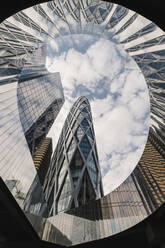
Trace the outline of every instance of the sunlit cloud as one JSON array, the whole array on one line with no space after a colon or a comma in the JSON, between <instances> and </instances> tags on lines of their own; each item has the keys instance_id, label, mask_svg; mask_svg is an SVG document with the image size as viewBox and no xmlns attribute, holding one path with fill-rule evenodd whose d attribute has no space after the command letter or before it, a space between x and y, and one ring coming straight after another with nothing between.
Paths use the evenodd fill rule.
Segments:
<instances>
[{"instance_id":1,"label":"sunlit cloud","mask_svg":"<svg viewBox=\"0 0 165 248\"><path fill-rule=\"evenodd\" d=\"M60 72L61 76L62 84L64 88L65 102L61 111L48 135L53 137L54 143L54 147L56 145L65 120L72 105L78 97L84 95L89 99L91 106L99 158L103 181L104 193L106 194L112 191L124 181L133 170L141 157L147 139L149 124L149 101L148 90L143 75L133 59L129 57L127 53L118 45L110 41L97 36L87 35L71 35L61 39L56 39L56 41L49 43L47 61L47 67L50 72Z\"/></svg>"}]
</instances>

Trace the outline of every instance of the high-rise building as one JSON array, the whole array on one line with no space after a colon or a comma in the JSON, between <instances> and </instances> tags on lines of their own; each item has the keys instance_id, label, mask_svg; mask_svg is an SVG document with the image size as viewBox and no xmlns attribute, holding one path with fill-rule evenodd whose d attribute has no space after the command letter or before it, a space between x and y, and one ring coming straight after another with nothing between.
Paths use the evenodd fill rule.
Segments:
<instances>
[{"instance_id":1,"label":"high-rise building","mask_svg":"<svg viewBox=\"0 0 165 248\"><path fill-rule=\"evenodd\" d=\"M98 158L95 135L94 130L90 105L88 99L85 97L80 97L74 104L71 109L67 117L63 128L55 151L53 157L50 168L48 174L49 180L53 185L54 197L53 212L56 214L67 209L74 208L86 203L90 200L98 199L103 195L103 191L101 173ZM48 183L47 188L50 193L52 189Z\"/></svg>"},{"instance_id":2,"label":"high-rise building","mask_svg":"<svg viewBox=\"0 0 165 248\"><path fill-rule=\"evenodd\" d=\"M49 203L48 205L45 199L45 195L43 189L43 185L46 179L46 174L48 169L50 165L52 153L52 139L50 138L45 138L40 144L33 158L35 168L37 172L37 173L28 191L24 200L24 210L27 214L28 212L38 214L38 215L47 217L49 213L50 205Z\"/></svg>"},{"instance_id":3,"label":"high-rise building","mask_svg":"<svg viewBox=\"0 0 165 248\"><path fill-rule=\"evenodd\" d=\"M41 184L42 186L48 169L50 164L52 152L52 139L50 138L45 138L41 143L35 155L33 160L34 162L35 167L37 171L38 175Z\"/></svg>"},{"instance_id":4,"label":"high-rise building","mask_svg":"<svg viewBox=\"0 0 165 248\"><path fill-rule=\"evenodd\" d=\"M46 202L40 189L42 189L34 164L31 154L35 157L36 153L35 147L39 148L41 144L35 144L35 140L41 137L31 135L31 127L34 130L30 123L31 115L24 122L22 116L20 121L21 106L18 106L18 93L23 94L16 89L23 85L24 75L20 75L25 63L32 54L40 47L51 38L56 39L60 36L64 39L68 35L92 35L112 41L118 46L122 46L128 54L135 60L145 77L149 90L151 105L151 129L155 135L165 145L165 132L164 121L165 117L164 104L164 98L165 90L164 83L165 49L164 32L152 22L144 18L136 13L121 6L103 1L74 0L54 0L21 11L0 24L0 70L1 74L0 81L0 139L1 143L0 148L0 170L1 176L8 186L15 198L30 217L29 219L36 231L43 240L61 244L65 244L65 237L69 240L67 244L72 245L97 239L116 234L136 224L143 219L155 209L155 203L154 198L157 193L160 199L161 194L159 188L163 189L163 180L158 179L158 169L156 169L156 160L153 171L151 163L145 169L142 163L138 175L132 175L115 191L99 200L90 202L91 209L86 205L81 206L74 209L70 209L68 213L60 213L47 219L42 218L44 211L39 211L41 204L46 206ZM54 167L50 173L51 177L46 179L48 187L44 184L47 199L54 201L55 186L53 173L55 174ZM44 79L45 75L45 69L40 66L40 72L33 75L28 75L29 78ZM144 188L140 187L140 180L138 176L142 178L145 188L150 187L149 201L147 207L145 201L147 197ZM40 115L47 116L46 112L51 103L49 103L33 122L35 123L39 121ZM150 156L149 153L145 155L145 165L150 161L146 158ZM57 234L57 230L62 233L59 239L53 234ZM30 71L35 70L32 65L29 64ZM23 208L26 197L27 208ZM28 111L34 111L32 104ZM154 154L160 158L151 146ZM25 91L26 95L31 88L29 84L29 90ZM73 180L70 174L69 174L71 183ZM81 214L76 212L81 208ZM43 57L38 55L39 61ZM162 164L159 169L163 171ZM36 195L30 194L35 191ZM42 96L44 100L49 99ZM156 188L156 194L154 195L155 190L154 185ZM26 128L26 121L29 123ZM27 129L25 138L24 132ZM26 117L29 114L27 110ZM155 175L155 181L152 179ZM36 216L40 213L40 217ZM31 94L35 96L38 94Z\"/></svg>"},{"instance_id":5,"label":"high-rise building","mask_svg":"<svg viewBox=\"0 0 165 248\"><path fill-rule=\"evenodd\" d=\"M35 213L33 214L43 215L43 212L47 214L47 205L42 187L40 186L44 184L45 177L50 164L51 157L52 153L52 143L51 139L45 139L47 134L62 106L64 102L64 98L62 86L59 73L51 73L47 70L45 66L46 50L46 46L44 45L33 53L33 55L25 62L22 70L19 77L17 91L18 103L18 107L19 115L25 137L30 151L33 158L34 166L37 172L26 195L24 203L24 208L26 212Z\"/></svg>"},{"instance_id":6,"label":"high-rise building","mask_svg":"<svg viewBox=\"0 0 165 248\"><path fill-rule=\"evenodd\" d=\"M51 228L53 232L53 226L58 230L66 237L75 245L81 243L103 238L107 237L114 234L133 226L148 216L153 211L150 206L141 189L139 189L135 183L132 173L121 185L112 192L99 199L95 200L91 200L84 205L66 210L48 218L49 223L42 229L46 231L49 228ZM67 242L58 235L56 232L53 237L53 241L63 245L67 245ZM50 227L50 222L53 225ZM48 235L47 239L51 238Z\"/></svg>"},{"instance_id":7,"label":"high-rise building","mask_svg":"<svg viewBox=\"0 0 165 248\"><path fill-rule=\"evenodd\" d=\"M165 200L165 149L164 145L158 137L156 137L154 133L150 130L147 143L143 154L138 164L133 173L134 178L137 180L139 187L143 193L143 199L145 198L147 201L152 211L156 210Z\"/></svg>"},{"instance_id":8,"label":"high-rise building","mask_svg":"<svg viewBox=\"0 0 165 248\"><path fill-rule=\"evenodd\" d=\"M52 217L52 221L56 228L62 230L63 234L67 236L75 244L83 242L85 236L85 241L102 238L114 234L139 222L156 210L164 201L164 196L165 182L164 178L165 172L164 162L165 158L165 150L160 142L153 134L151 130L150 130L145 150L136 168L126 180L116 189L107 195L95 201L91 199L87 204L64 211L64 213L60 213L56 216ZM65 226L66 221L71 224L72 228L73 229L69 230ZM57 235L54 236L56 241L61 242Z\"/></svg>"},{"instance_id":9,"label":"high-rise building","mask_svg":"<svg viewBox=\"0 0 165 248\"><path fill-rule=\"evenodd\" d=\"M41 142L46 136L64 102L64 98L60 75L59 73L49 73L45 66L46 54L46 47L45 45L40 48L26 61L19 77L17 91L18 103L18 107L20 119L25 136L30 150L33 157Z\"/></svg>"},{"instance_id":10,"label":"high-rise building","mask_svg":"<svg viewBox=\"0 0 165 248\"><path fill-rule=\"evenodd\" d=\"M35 178L38 187L36 192L40 192L37 197L30 197L35 198L35 204L33 201L33 207L28 203L29 208L27 209L32 213L39 213L39 206L42 205L41 199L44 199L44 195L33 160L41 143L45 138L50 128L58 114L64 102L63 90L59 73L52 73L47 70L45 66L46 54L46 45L42 45L37 49L33 49L33 45L31 48L31 52L24 54L25 51L20 50L20 46L18 46L17 50L11 47L11 53L15 51L17 55L22 53L22 57L14 55L5 63L6 68L2 71L7 75L1 78L1 117L2 115L1 123L0 136L3 144L1 147L4 155L1 160L1 175L19 204L23 209L28 197L29 200L29 192L36 193L30 190L32 187ZM18 186L23 197L20 202L20 195L17 191ZM17 182L13 188L10 187L11 183L7 182ZM49 167L48 160L46 167ZM2 167L6 163L6 168Z\"/></svg>"},{"instance_id":11,"label":"high-rise building","mask_svg":"<svg viewBox=\"0 0 165 248\"><path fill-rule=\"evenodd\" d=\"M129 227L130 223L137 223L155 211L165 200L165 149L164 145L159 138L155 136L151 129L150 129L147 143L141 159L135 169L127 179L117 188L112 192L102 198L95 201L91 200L87 204L74 208L68 210L54 217L53 223L57 228L61 228L63 232L74 244L83 242L84 236L87 240L91 240L105 237L119 231ZM64 223L67 219L68 223L72 223L72 230L68 230L64 227ZM83 229L85 225L87 228Z\"/></svg>"}]
</instances>

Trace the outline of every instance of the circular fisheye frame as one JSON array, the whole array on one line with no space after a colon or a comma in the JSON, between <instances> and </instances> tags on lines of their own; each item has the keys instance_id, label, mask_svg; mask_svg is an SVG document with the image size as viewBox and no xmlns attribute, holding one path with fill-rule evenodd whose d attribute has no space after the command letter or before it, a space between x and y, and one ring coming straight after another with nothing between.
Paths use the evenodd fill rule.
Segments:
<instances>
[{"instance_id":1,"label":"circular fisheye frame","mask_svg":"<svg viewBox=\"0 0 165 248\"><path fill-rule=\"evenodd\" d=\"M0 137L1 141L0 154L1 165L0 174L3 180L41 239L51 242L67 246L78 244L106 237L120 232L133 226L155 211L165 200L165 181L163 177L165 170L163 166L165 148L164 143L164 65L165 51L164 32L157 26L147 19L130 10L118 5L104 1L70 0L61 1L56 0L34 6L23 10L10 17L0 24L1 65L0 90L1 95L0 106Z\"/></svg>"}]
</instances>

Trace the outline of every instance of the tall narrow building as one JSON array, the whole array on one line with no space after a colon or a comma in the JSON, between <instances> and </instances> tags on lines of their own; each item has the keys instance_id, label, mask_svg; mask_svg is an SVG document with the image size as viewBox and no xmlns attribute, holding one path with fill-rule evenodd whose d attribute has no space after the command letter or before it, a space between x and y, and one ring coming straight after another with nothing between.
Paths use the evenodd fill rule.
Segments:
<instances>
[{"instance_id":1,"label":"tall narrow building","mask_svg":"<svg viewBox=\"0 0 165 248\"><path fill-rule=\"evenodd\" d=\"M25 136L31 153L33 157L41 143L45 138L52 125L58 114L64 102L64 97L63 90L61 82L60 73L58 72L54 73L50 73L45 67L46 53L46 45L42 45L39 49L35 51L33 55L26 61L19 77L18 84L17 92L18 102L18 107L20 119Z\"/></svg>"},{"instance_id":2,"label":"tall narrow building","mask_svg":"<svg viewBox=\"0 0 165 248\"><path fill-rule=\"evenodd\" d=\"M52 141L45 138L58 114L64 102L64 95L59 72L55 73L52 73L48 71L45 65L46 53L46 45L43 45L34 52L25 62L18 79L17 93L19 117L24 135L24 139L30 156L30 152L33 159L33 164L31 163L34 168L33 179L25 197L24 204L24 210L33 214L42 215L43 213L47 213L47 205L42 187L40 186L44 184L45 177L50 164L52 152Z\"/></svg>"},{"instance_id":3,"label":"tall narrow building","mask_svg":"<svg viewBox=\"0 0 165 248\"><path fill-rule=\"evenodd\" d=\"M53 157L50 170L48 172L50 184L47 185L47 196L51 195L52 186L55 197L54 202L52 205L52 213L56 214L59 212L72 208L77 207L86 203L91 200L97 199L103 196L103 191L101 173L98 158L95 135L92 120L91 110L89 102L86 97L80 97L74 104L69 113L65 122L55 151Z\"/></svg>"},{"instance_id":4,"label":"tall narrow building","mask_svg":"<svg viewBox=\"0 0 165 248\"><path fill-rule=\"evenodd\" d=\"M0 108L2 117L0 121L0 137L2 142L0 150L3 155L1 161L1 176L22 209L25 209L25 204L27 212L39 215L41 214L40 208L44 205L46 205L44 195L41 184L46 174L46 169L42 174L42 180L41 177L41 173L38 174L34 164L33 158L37 155L37 152L40 147L59 112L64 102L63 90L59 72L55 73L52 73L48 71L45 64L46 58L46 44L37 44L35 48L29 39L29 48L21 46L21 42L16 47L15 38L13 46L7 45L4 49L4 54L1 65L2 76L0 80L1 84L0 90L1 96ZM51 157L50 153L50 157L47 161L45 168L49 168L49 161ZM28 199L35 199L32 201L30 200L27 204ZM15 28L15 32L17 32L19 28ZM24 36L24 32L22 32L22 37Z\"/></svg>"}]
</instances>

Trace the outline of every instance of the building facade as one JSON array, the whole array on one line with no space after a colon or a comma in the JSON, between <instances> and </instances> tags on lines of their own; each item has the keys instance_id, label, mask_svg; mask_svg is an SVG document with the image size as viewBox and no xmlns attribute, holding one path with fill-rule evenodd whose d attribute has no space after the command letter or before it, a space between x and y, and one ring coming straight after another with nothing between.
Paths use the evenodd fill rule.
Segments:
<instances>
[{"instance_id":1,"label":"building facade","mask_svg":"<svg viewBox=\"0 0 165 248\"><path fill-rule=\"evenodd\" d=\"M44 178L43 171L36 170L33 159L51 127L59 112L64 102L63 90L59 73L52 73L47 70L45 65L46 57L46 46L44 43L35 49L31 43L31 51L25 49L20 51L21 45L16 48L9 47L10 54L15 51L15 55L14 53L5 64L5 55L3 63L4 69L1 68L2 73L1 78L1 121L0 136L3 143L1 148L4 155L1 160L1 176L22 209L26 207L27 211L34 214L40 214L43 201L45 206L44 192L41 185ZM41 192L36 195L30 197L30 191L33 195L36 192ZM49 157L46 167L48 168L50 159ZM27 204L27 199L36 199L33 201L29 201ZM34 193L34 183L37 189ZM4 168L4 163L7 166ZM15 184L12 182L18 182Z\"/></svg>"},{"instance_id":2,"label":"building facade","mask_svg":"<svg viewBox=\"0 0 165 248\"><path fill-rule=\"evenodd\" d=\"M143 193L143 198L145 198L149 205L151 210L153 211L157 209L160 205L164 203L165 199L165 147L161 140L150 130L147 143L143 154L138 164L133 173L133 175L136 179L138 183L139 187Z\"/></svg>"},{"instance_id":3,"label":"building facade","mask_svg":"<svg viewBox=\"0 0 165 248\"><path fill-rule=\"evenodd\" d=\"M145 149L139 163L129 177L116 189L107 195L97 200L90 200L87 204L74 208L65 211L60 213L56 216L49 218L49 221L59 230L72 241L72 244L78 244L86 241L100 239L112 235L128 228L134 225L142 220L152 213L164 203L165 197L165 150L163 145L159 139L154 135L151 129L150 129ZM54 242L60 243L66 245L57 234L54 236ZM66 221L73 227L69 230L65 225Z\"/></svg>"},{"instance_id":4,"label":"building facade","mask_svg":"<svg viewBox=\"0 0 165 248\"><path fill-rule=\"evenodd\" d=\"M37 171L37 172L41 185L43 185L44 181L48 168L49 168L52 154L52 139L50 138L45 138L41 143L35 155L33 160L34 162L35 167Z\"/></svg>"},{"instance_id":5,"label":"building facade","mask_svg":"<svg viewBox=\"0 0 165 248\"><path fill-rule=\"evenodd\" d=\"M84 0L72 1L73 0L63 1L57 0L41 4L21 11L0 24L0 70L1 74L0 81L0 111L1 115L0 122L0 138L1 142L0 151L0 168L1 176L8 186L17 201L21 198L21 208L25 198L26 197L28 203L27 193L31 188L32 182L38 182L35 184L41 186L39 180L29 148L25 137L18 107L17 88L21 71L28 57L32 55L40 45L52 38L65 37L65 35L80 34L90 34L99 36L121 45L136 62L143 73L149 89L151 106L151 128L156 137L164 143L165 132L164 123L165 118L164 105L164 97L165 91L164 82L165 48L164 32L153 23L134 12L112 3L108 3L99 0L93 1ZM86 211L93 211L85 207L81 210L84 214L85 218L79 217L74 214L61 213L53 217L46 219L37 216L40 205L39 199L34 197L33 205L28 208L29 219L36 230L43 240L63 244L65 240L58 240L54 234L58 228L69 241L70 245L78 243L82 243L101 238L118 233L136 224L150 214L156 203L152 200L150 205L145 206L144 202L145 196L145 190L139 186L138 175L132 176L117 189L113 192L113 198L109 195L102 198L103 204L98 203L99 200L93 202L94 216L92 221L87 217L93 213L84 213ZM140 177L142 174L147 175L143 181L147 188L152 182L150 199L154 197L154 184L156 187L156 191L159 196L159 200L162 195L159 188L163 189L163 180L158 179L158 169L152 170L151 161L150 166L146 166L147 170L146 172L143 164L139 170ZM46 198L54 199L55 185L52 177L52 183L48 178L49 190L46 194ZM105 221L99 218L101 208L106 208L105 212L108 217ZM37 195L42 199L42 195L36 190ZM138 212L139 204L142 204L142 209ZM114 209L112 214L110 204L112 204ZM156 156L161 157L150 147ZM150 161L145 159L145 165ZM162 164L159 169L163 171ZM155 175L156 182L152 179ZM43 189L37 186L36 189ZM34 151L35 144L32 145ZM52 170L51 174L56 173Z\"/></svg>"},{"instance_id":6,"label":"building facade","mask_svg":"<svg viewBox=\"0 0 165 248\"><path fill-rule=\"evenodd\" d=\"M67 209L77 207L86 203L90 200L95 200L103 196L103 190L101 174L98 158L94 129L92 121L92 117L90 105L88 99L85 97L80 97L74 104L71 109L67 117L63 128L55 151L53 157L50 168L48 172L47 178L49 178L50 183L45 182L47 189L47 194L50 195L53 187L54 197L54 202L52 212L56 214ZM51 183L53 186L50 186Z\"/></svg>"},{"instance_id":7,"label":"building facade","mask_svg":"<svg viewBox=\"0 0 165 248\"><path fill-rule=\"evenodd\" d=\"M64 102L64 98L62 86L60 77L60 73L51 73L47 70L45 66L46 54L46 45L44 45L40 48L26 61L19 77L17 90L18 106L20 119L25 136L32 156L35 154L41 142L46 136L59 112Z\"/></svg>"},{"instance_id":8,"label":"building facade","mask_svg":"<svg viewBox=\"0 0 165 248\"><path fill-rule=\"evenodd\" d=\"M30 58L26 61L19 77L17 91L18 107L19 115L23 130L29 150L32 156L35 170L36 168L36 174L26 195L24 202L24 211L43 216L47 216L47 203L45 199L45 195L42 186L43 186L47 171L50 165L51 158L52 152L52 140L45 138L58 114L64 102L63 88L61 82L59 73L51 73L47 70L45 66L46 52L46 46L44 45L37 49Z\"/></svg>"}]
</instances>

